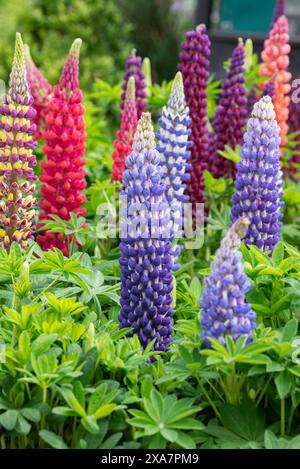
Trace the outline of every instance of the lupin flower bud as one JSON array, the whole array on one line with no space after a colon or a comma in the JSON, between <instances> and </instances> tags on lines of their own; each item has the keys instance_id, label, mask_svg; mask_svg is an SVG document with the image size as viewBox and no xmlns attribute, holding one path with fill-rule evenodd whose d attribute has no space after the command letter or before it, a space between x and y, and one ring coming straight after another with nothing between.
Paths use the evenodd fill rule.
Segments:
<instances>
[{"instance_id":1,"label":"lupin flower bud","mask_svg":"<svg viewBox=\"0 0 300 469\"><path fill-rule=\"evenodd\" d=\"M272 251L276 245L280 236L279 230L281 225L280 221L282 217L281 210L282 205L283 183L279 160L280 156L279 147L280 142L279 133L279 127L275 119L274 109L270 96L265 96L256 103L247 125L247 131L244 136L244 144L241 151L242 160L238 163L235 185L236 190L232 198L231 221L235 222L240 216L246 216L250 222L244 241L248 245L253 244L265 251Z\"/></svg>"},{"instance_id":2,"label":"lupin flower bud","mask_svg":"<svg viewBox=\"0 0 300 469\"><path fill-rule=\"evenodd\" d=\"M285 15L287 14L286 1L287 0L276 0L273 16L272 21L270 25L270 29L271 31L273 27L276 22L280 16Z\"/></svg>"},{"instance_id":3,"label":"lupin flower bud","mask_svg":"<svg viewBox=\"0 0 300 469\"><path fill-rule=\"evenodd\" d=\"M125 170L125 161L127 157L132 151L133 139L136 130L137 122L137 113L135 95L135 81L133 76L128 81L124 106L121 117L121 128L117 133L117 137L114 143L115 150L112 155L113 160L114 160L112 168L112 180L122 182L124 170Z\"/></svg>"},{"instance_id":4,"label":"lupin flower bud","mask_svg":"<svg viewBox=\"0 0 300 469\"><path fill-rule=\"evenodd\" d=\"M166 351L171 340L172 326L171 316L172 290L172 245L170 240L165 237L165 226L167 222L165 210L166 206L164 193L165 189L161 182L160 156L155 147L154 137L150 113L144 113L139 121L134 139L133 151L126 161L127 169L124 174L123 179L124 188L120 196L120 203L123 208L121 214L125 214L125 221L121 226L120 260L121 276L121 308L119 319L121 328L130 327L139 338L143 349L155 338L154 350Z\"/></svg>"},{"instance_id":5,"label":"lupin flower bud","mask_svg":"<svg viewBox=\"0 0 300 469\"><path fill-rule=\"evenodd\" d=\"M50 215L56 215L65 220L69 219L71 211L79 216L84 216L85 210L82 206L86 198L81 192L86 186L83 154L84 156L86 137L84 115L84 108L82 104L82 93L79 88L78 74L79 64L79 53L82 39L76 39L71 48L63 69L59 85L55 86L54 91L48 106L48 112L46 117L47 129L45 133L45 144L43 148L46 156L46 161L41 163L43 173L40 179L42 183L40 192L41 198L39 205L41 209L39 220L48 220ZM44 231L38 237L38 242L44 250L56 247L62 250L66 256L68 252L67 243L62 240L62 234Z\"/></svg>"},{"instance_id":6,"label":"lupin flower bud","mask_svg":"<svg viewBox=\"0 0 300 469\"><path fill-rule=\"evenodd\" d=\"M190 116L192 120L190 140L194 143L191 149L191 164L190 177L188 184L187 192L190 198L191 202L202 203L205 201L204 194L204 170L209 167L210 157L210 140L207 123L207 89L209 73L210 40L207 34L205 25L200 25L194 30L186 33L186 40L181 44L180 63L178 67L182 74L183 78L186 101L190 111Z\"/></svg>"},{"instance_id":7,"label":"lupin flower bud","mask_svg":"<svg viewBox=\"0 0 300 469\"><path fill-rule=\"evenodd\" d=\"M47 110L48 103L51 97L52 89L51 85L41 73L31 58L29 46L25 44L25 57L26 63L27 77L30 89L31 94L33 98L33 106L36 111L36 117L34 121L37 127L35 134L35 140L43 139L43 132L45 129L45 118Z\"/></svg>"},{"instance_id":8,"label":"lupin flower bud","mask_svg":"<svg viewBox=\"0 0 300 469\"><path fill-rule=\"evenodd\" d=\"M8 249L13 241L18 242L25 249L28 244L28 239L33 238L34 229L33 224L35 212L33 208L35 204L34 192L35 188L34 182L35 178L33 169L37 162L32 152L36 146L33 136L37 126L33 123L36 113L32 106L33 100L30 94L26 74L24 47L21 36L18 32L16 36L15 50L7 95L3 97L3 102L0 106L0 193L1 197L0 204L0 246Z\"/></svg>"},{"instance_id":9,"label":"lupin flower bud","mask_svg":"<svg viewBox=\"0 0 300 469\"><path fill-rule=\"evenodd\" d=\"M238 145L242 143L243 131L247 114L247 103L244 71L245 55L245 51L242 39L239 39L238 44L233 53L229 69L222 84L221 94L212 125L215 131L216 149L215 163L213 169L213 173L215 177L222 177L226 175L234 178L236 170L236 166L232 161L225 159L218 154L218 151L223 151L226 144L233 149Z\"/></svg>"},{"instance_id":10,"label":"lupin flower bud","mask_svg":"<svg viewBox=\"0 0 300 469\"><path fill-rule=\"evenodd\" d=\"M201 316L201 326L203 330L202 337L204 338L206 346L210 346L210 337L225 345L225 339L228 335L235 341L244 335L247 339L247 342L251 341L251 335L255 327L255 314L248 303L246 302L245 295L250 290L250 285L243 268L241 251L239 251L241 240L244 236L248 226L249 222L246 217L241 217L232 225L222 242L220 247L216 253L216 257L211 266L211 274L205 280L205 288L200 303L202 309Z\"/></svg>"},{"instance_id":11,"label":"lupin flower bud","mask_svg":"<svg viewBox=\"0 0 300 469\"><path fill-rule=\"evenodd\" d=\"M124 81L122 84L122 88L124 91L121 96L122 100L120 106L123 111L124 107L125 99L126 94L127 84L130 77L133 76L135 80L135 86L137 113L138 119L140 118L142 113L146 111L147 106L146 99L147 95L146 90L145 76L142 70L142 61L141 57L136 55L136 51L137 50L133 49L126 62L125 72L124 77Z\"/></svg>"},{"instance_id":12,"label":"lupin flower bud","mask_svg":"<svg viewBox=\"0 0 300 469\"><path fill-rule=\"evenodd\" d=\"M285 145L287 141L288 125L288 116L290 99L289 95L291 87L289 83L291 79L291 75L288 71L289 61L289 54L291 49L289 43L289 32L287 17L283 15L278 18L264 43L264 49L261 56L263 62L260 67L260 76L268 78L274 76L275 89L274 104L277 122L280 126L281 148L281 154L283 153Z\"/></svg>"}]
</instances>

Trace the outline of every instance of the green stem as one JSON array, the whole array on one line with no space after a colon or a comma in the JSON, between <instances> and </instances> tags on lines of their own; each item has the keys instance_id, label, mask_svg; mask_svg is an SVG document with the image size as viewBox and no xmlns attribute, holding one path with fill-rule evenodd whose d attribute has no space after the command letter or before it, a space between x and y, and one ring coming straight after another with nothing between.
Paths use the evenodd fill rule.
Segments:
<instances>
[{"instance_id":1,"label":"green stem","mask_svg":"<svg viewBox=\"0 0 300 469\"><path fill-rule=\"evenodd\" d=\"M285 434L285 399L281 399L281 436L284 436Z\"/></svg>"},{"instance_id":2,"label":"green stem","mask_svg":"<svg viewBox=\"0 0 300 469\"><path fill-rule=\"evenodd\" d=\"M271 374L266 383L263 389L262 390L260 395L256 403L256 406L257 408L260 403L269 386L270 383L273 376L273 374Z\"/></svg>"},{"instance_id":3,"label":"green stem","mask_svg":"<svg viewBox=\"0 0 300 469\"><path fill-rule=\"evenodd\" d=\"M224 399L214 385L208 380L207 381L208 383L213 390L221 401L224 402Z\"/></svg>"},{"instance_id":4,"label":"green stem","mask_svg":"<svg viewBox=\"0 0 300 469\"><path fill-rule=\"evenodd\" d=\"M215 414L222 424L223 424L221 415L220 414L214 403L210 397L204 386L198 376L196 378L199 386L201 390L206 398L208 402L212 408L214 410Z\"/></svg>"}]
</instances>

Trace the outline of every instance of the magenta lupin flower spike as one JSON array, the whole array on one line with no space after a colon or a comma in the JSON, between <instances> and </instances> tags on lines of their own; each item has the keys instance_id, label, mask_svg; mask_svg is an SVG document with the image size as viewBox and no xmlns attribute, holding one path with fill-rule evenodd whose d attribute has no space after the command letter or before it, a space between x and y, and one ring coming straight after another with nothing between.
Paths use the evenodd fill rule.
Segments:
<instances>
[{"instance_id":1,"label":"magenta lupin flower spike","mask_svg":"<svg viewBox=\"0 0 300 469\"><path fill-rule=\"evenodd\" d=\"M0 107L0 189L1 193L0 210L0 245L8 250L13 241L19 242L22 247L27 247L29 238L33 238L33 230L34 210L35 200L33 196L35 185L31 183L35 180L33 168L36 164L36 160L32 152L37 145L32 138L37 126L32 122L35 117L36 113L32 106L33 99L30 94L26 74L24 47L21 36L18 32L16 38L14 57L9 81L8 94L4 96L3 103Z\"/></svg>"}]
</instances>

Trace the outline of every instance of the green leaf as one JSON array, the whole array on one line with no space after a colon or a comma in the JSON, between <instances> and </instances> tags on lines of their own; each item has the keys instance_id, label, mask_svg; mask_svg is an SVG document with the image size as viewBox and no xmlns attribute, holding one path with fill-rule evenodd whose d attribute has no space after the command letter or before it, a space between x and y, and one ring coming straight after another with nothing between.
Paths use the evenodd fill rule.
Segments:
<instances>
[{"instance_id":1,"label":"green leaf","mask_svg":"<svg viewBox=\"0 0 300 469\"><path fill-rule=\"evenodd\" d=\"M167 440L171 442L175 442L176 441L178 437L178 433L176 431L166 428L161 428L160 431L161 435Z\"/></svg>"},{"instance_id":2,"label":"green leaf","mask_svg":"<svg viewBox=\"0 0 300 469\"><path fill-rule=\"evenodd\" d=\"M298 321L295 319L291 319L284 327L282 331L281 340L281 342L291 342L292 340L295 336L297 332L298 326Z\"/></svg>"},{"instance_id":3,"label":"green leaf","mask_svg":"<svg viewBox=\"0 0 300 469\"><path fill-rule=\"evenodd\" d=\"M57 435L51 431L45 430L41 430L39 433L40 438L48 444L53 448L58 449L69 449L65 442L63 440L59 435Z\"/></svg>"},{"instance_id":4,"label":"green leaf","mask_svg":"<svg viewBox=\"0 0 300 469\"><path fill-rule=\"evenodd\" d=\"M56 340L58 336L57 334L41 334L32 344L31 349L32 353L37 357L43 354L48 351L50 347Z\"/></svg>"},{"instance_id":5,"label":"green leaf","mask_svg":"<svg viewBox=\"0 0 300 469\"><path fill-rule=\"evenodd\" d=\"M292 383L291 377L287 370L284 370L277 375L275 379L275 382L278 394L280 399L284 399L289 393L291 389Z\"/></svg>"},{"instance_id":6,"label":"green leaf","mask_svg":"<svg viewBox=\"0 0 300 469\"><path fill-rule=\"evenodd\" d=\"M17 410L13 409L10 409L0 415L0 423L6 430L10 431L14 429L16 425L18 417L19 414Z\"/></svg>"},{"instance_id":7,"label":"green leaf","mask_svg":"<svg viewBox=\"0 0 300 469\"><path fill-rule=\"evenodd\" d=\"M276 246L273 252L272 257L272 261L274 265L275 266L279 266L284 257L284 247L282 242L280 241L279 241Z\"/></svg>"},{"instance_id":8,"label":"green leaf","mask_svg":"<svg viewBox=\"0 0 300 469\"><path fill-rule=\"evenodd\" d=\"M95 416L92 416L90 415L85 417L81 419L82 424L87 431L95 434L99 432L99 427L96 420Z\"/></svg>"},{"instance_id":9,"label":"green leaf","mask_svg":"<svg viewBox=\"0 0 300 469\"><path fill-rule=\"evenodd\" d=\"M274 433L269 430L266 430L265 432L264 439L265 449L280 449L280 446L277 438Z\"/></svg>"},{"instance_id":10,"label":"green leaf","mask_svg":"<svg viewBox=\"0 0 300 469\"><path fill-rule=\"evenodd\" d=\"M39 410L38 409L30 408L24 408L20 411L24 418L35 423L37 423L40 421L41 415Z\"/></svg>"},{"instance_id":11,"label":"green leaf","mask_svg":"<svg viewBox=\"0 0 300 469\"><path fill-rule=\"evenodd\" d=\"M195 441L193 440L191 436L190 437L187 433L179 432L178 433L178 434L176 442L178 445L185 449L195 449L196 447Z\"/></svg>"}]
</instances>

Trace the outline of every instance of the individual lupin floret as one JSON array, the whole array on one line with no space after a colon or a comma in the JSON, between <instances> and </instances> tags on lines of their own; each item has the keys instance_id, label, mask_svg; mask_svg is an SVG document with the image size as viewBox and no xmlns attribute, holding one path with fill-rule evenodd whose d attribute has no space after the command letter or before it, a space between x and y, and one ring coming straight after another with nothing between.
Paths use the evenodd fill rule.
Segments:
<instances>
[{"instance_id":1,"label":"individual lupin floret","mask_svg":"<svg viewBox=\"0 0 300 469\"><path fill-rule=\"evenodd\" d=\"M46 117L47 129L45 133L45 144L43 148L46 156L46 161L40 163L43 170L41 178L42 185L40 190L41 198L39 205L41 209L39 220L49 220L53 214L65 220L69 220L71 212L76 213L79 218L85 214L84 202L86 198L82 191L86 186L84 165L85 161L83 157L85 151L86 137L84 114L85 109L82 103L83 96L79 86L79 55L82 39L76 39L72 45L63 69L59 85L54 86L54 91L48 106L48 112ZM68 243L62 239L63 233L53 233L49 231L43 231L38 237L38 242L44 250L56 247L62 250L64 254L68 255Z\"/></svg>"},{"instance_id":2,"label":"individual lupin floret","mask_svg":"<svg viewBox=\"0 0 300 469\"><path fill-rule=\"evenodd\" d=\"M242 336L246 336L248 342L252 340L251 335L255 327L255 314L246 300L245 296L250 288L250 284L244 271L242 261L242 255L239 249L241 240L245 235L249 222L246 217L241 217L232 225L222 242L220 247L216 253L216 257L211 266L211 274L204 280L205 288L200 303L201 309L201 326L203 330L202 336L206 346L210 346L210 338L217 340L224 346L227 335L235 341Z\"/></svg>"},{"instance_id":3,"label":"individual lupin floret","mask_svg":"<svg viewBox=\"0 0 300 469\"><path fill-rule=\"evenodd\" d=\"M167 222L167 209L164 192L165 188L161 182L160 156L155 147L154 137L150 113L143 113L138 124L131 155L126 160L127 169L124 174L123 179L124 188L120 196L121 214L122 218L121 229L120 257L121 279L121 309L119 317L120 327L131 327L144 348L155 339L154 350L166 351L172 339L171 303L172 281L172 243L165 235L165 226Z\"/></svg>"},{"instance_id":4,"label":"individual lupin floret","mask_svg":"<svg viewBox=\"0 0 300 469\"><path fill-rule=\"evenodd\" d=\"M282 173L279 160L280 156L279 146L280 144L279 127L275 119L274 108L270 97L266 96L254 105L252 115L247 124L247 131L244 136L244 142L241 152L242 160L238 163L235 185L236 190L232 198L232 204L231 219L233 223L241 216L246 216L250 222L244 241L248 245L253 244L265 251L272 251L276 245L280 236L280 221L282 217L281 209L283 205L282 199L283 191Z\"/></svg>"},{"instance_id":5,"label":"individual lupin floret","mask_svg":"<svg viewBox=\"0 0 300 469\"><path fill-rule=\"evenodd\" d=\"M137 113L135 95L135 81L133 76L128 81L124 106L121 117L121 127L117 133L117 137L114 143L115 150L112 155L113 160L114 160L112 168L112 180L122 182L124 170L125 170L125 160L132 150L133 140L137 125Z\"/></svg>"},{"instance_id":6,"label":"individual lupin floret","mask_svg":"<svg viewBox=\"0 0 300 469\"><path fill-rule=\"evenodd\" d=\"M33 169L36 164L36 159L32 152L36 146L33 135L36 130L36 126L33 122L37 112L32 108L33 99L30 93L26 75L24 48L21 36L18 32L16 36L15 50L7 95L4 96L0 109L0 193L1 197L0 204L0 246L8 249L13 241L20 243L21 247L26 248L28 244L28 240L33 237L34 229L33 222L35 213L33 208L35 204L34 192L35 188L34 182L35 178Z\"/></svg>"},{"instance_id":7,"label":"individual lupin floret","mask_svg":"<svg viewBox=\"0 0 300 469\"><path fill-rule=\"evenodd\" d=\"M33 98L33 106L36 111L36 115L35 122L37 129L35 133L35 140L43 139L43 132L46 126L45 121L49 100L51 99L52 87L51 85L42 74L33 61L30 54L30 50L28 45L25 45L25 57L26 63L27 77L30 89L31 94Z\"/></svg>"}]
</instances>

